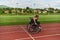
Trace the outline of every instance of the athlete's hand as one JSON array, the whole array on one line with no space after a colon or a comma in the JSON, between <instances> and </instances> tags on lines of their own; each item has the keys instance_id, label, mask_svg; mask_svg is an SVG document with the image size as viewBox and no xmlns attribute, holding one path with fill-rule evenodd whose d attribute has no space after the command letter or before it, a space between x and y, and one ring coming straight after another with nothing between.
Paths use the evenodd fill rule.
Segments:
<instances>
[{"instance_id":1,"label":"athlete's hand","mask_svg":"<svg viewBox=\"0 0 60 40\"><path fill-rule=\"evenodd\" d=\"M37 23L34 24L37 25Z\"/></svg>"}]
</instances>

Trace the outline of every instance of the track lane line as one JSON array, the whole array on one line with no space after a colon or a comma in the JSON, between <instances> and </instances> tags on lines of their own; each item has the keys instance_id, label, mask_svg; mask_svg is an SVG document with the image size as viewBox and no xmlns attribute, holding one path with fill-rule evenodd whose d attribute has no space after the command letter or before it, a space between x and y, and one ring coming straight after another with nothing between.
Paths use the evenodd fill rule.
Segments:
<instances>
[{"instance_id":1,"label":"track lane line","mask_svg":"<svg viewBox=\"0 0 60 40\"><path fill-rule=\"evenodd\" d=\"M60 36L60 34L52 34L50 35L46 35L34 37L35 38L42 38L47 37L56 36ZM28 36L27 38L23 38L17 39L15 40L23 40L30 39Z\"/></svg>"},{"instance_id":2,"label":"track lane line","mask_svg":"<svg viewBox=\"0 0 60 40\"><path fill-rule=\"evenodd\" d=\"M0 32L0 34L7 34L12 33L21 32L25 32L23 31L17 30L19 31L15 31L7 32ZM56 30L57 32L57 29L60 30L60 28L42 28L42 30Z\"/></svg>"},{"instance_id":3,"label":"track lane line","mask_svg":"<svg viewBox=\"0 0 60 40\"><path fill-rule=\"evenodd\" d=\"M25 30L23 26L20 27L29 35L32 40L35 40L33 36L29 33L26 31L26 28Z\"/></svg>"},{"instance_id":4,"label":"track lane line","mask_svg":"<svg viewBox=\"0 0 60 40\"><path fill-rule=\"evenodd\" d=\"M10 32L1 32L0 34L7 34L19 32L25 32L23 31L12 31Z\"/></svg>"}]
</instances>

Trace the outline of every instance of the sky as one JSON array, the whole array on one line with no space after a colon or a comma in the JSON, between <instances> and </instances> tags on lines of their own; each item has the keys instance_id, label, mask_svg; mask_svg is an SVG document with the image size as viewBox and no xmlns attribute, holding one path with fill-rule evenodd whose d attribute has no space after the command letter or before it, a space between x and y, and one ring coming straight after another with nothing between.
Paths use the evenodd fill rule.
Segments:
<instances>
[{"instance_id":1,"label":"sky","mask_svg":"<svg viewBox=\"0 0 60 40\"><path fill-rule=\"evenodd\" d=\"M12 7L17 7L22 8L26 8L27 6L31 8L49 8L47 7L59 8L60 10L60 0L0 0L0 5L6 5Z\"/></svg>"}]
</instances>

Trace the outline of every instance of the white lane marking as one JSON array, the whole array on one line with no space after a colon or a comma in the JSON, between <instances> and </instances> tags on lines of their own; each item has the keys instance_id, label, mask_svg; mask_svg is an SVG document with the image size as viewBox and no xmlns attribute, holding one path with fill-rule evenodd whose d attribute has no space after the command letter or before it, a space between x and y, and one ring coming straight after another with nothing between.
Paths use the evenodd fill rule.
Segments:
<instances>
[{"instance_id":1,"label":"white lane marking","mask_svg":"<svg viewBox=\"0 0 60 40\"><path fill-rule=\"evenodd\" d=\"M30 37L32 40L35 40L33 36L26 31L26 29L25 29L22 27L21 27Z\"/></svg>"},{"instance_id":2,"label":"white lane marking","mask_svg":"<svg viewBox=\"0 0 60 40\"><path fill-rule=\"evenodd\" d=\"M23 31L12 31L10 32L1 32L0 34L7 34L19 32L25 32Z\"/></svg>"},{"instance_id":3,"label":"white lane marking","mask_svg":"<svg viewBox=\"0 0 60 40\"><path fill-rule=\"evenodd\" d=\"M42 28L42 30L60 30L60 28Z\"/></svg>"},{"instance_id":4,"label":"white lane marking","mask_svg":"<svg viewBox=\"0 0 60 40\"><path fill-rule=\"evenodd\" d=\"M60 34L53 34L51 35L47 35L35 37L36 38L40 38L47 37L56 36L60 36Z\"/></svg>"},{"instance_id":5,"label":"white lane marking","mask_svg":"<svg viewBox=\"0 0 60 40\"><path fill-rule=\"evenodd\" d=\"M50 35L46 35L34 37L35 38L42 38L47 37L56 36L60 36L60 34L52 34ZM26 38L14 39L17 40L22 40L31 39L28 37Z\"/></svg>"},{"instance_id":6,"label":"white lane marking","mask_svg":"<svg viewBox=\"0 0 60 40\"><path fill-rule=\"evenodd\" d=\"M15 31L7 32L0 32L0 34L7 34L19 32L25 32L23 31L17 30L19 31ZM55 31L60 30L60 28L42 28L42 30L57 30Z\"/></svg>"}]
</instances>

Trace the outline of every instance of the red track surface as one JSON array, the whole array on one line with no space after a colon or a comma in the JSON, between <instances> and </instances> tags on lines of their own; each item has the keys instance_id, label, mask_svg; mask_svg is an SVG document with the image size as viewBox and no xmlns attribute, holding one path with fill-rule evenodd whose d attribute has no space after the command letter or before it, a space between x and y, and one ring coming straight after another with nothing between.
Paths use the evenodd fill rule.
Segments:
<instances>
[{"instance_id":1,"label":"red track surface","mask_svg":"<svg viewBox=\"0 0 60 40\"><path fill-rule=\"evenodd\" d=\"M60 40L60 23L52 23L48 24L41 24L42 28L42 31L41 32L36 34L32 34L28 33L26 29L26 25L20 25L8 26L0 26L0 40Z\"/></svg>"}]
</instances>

